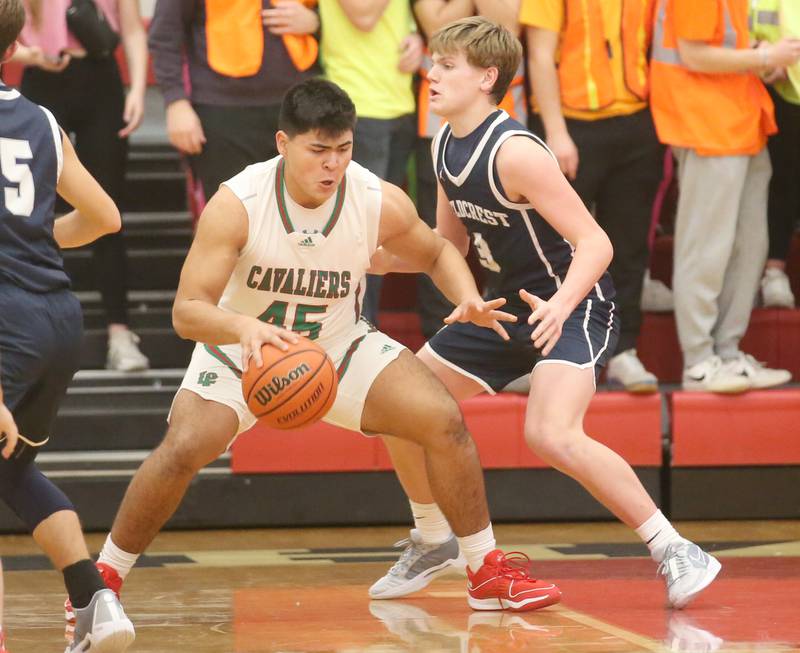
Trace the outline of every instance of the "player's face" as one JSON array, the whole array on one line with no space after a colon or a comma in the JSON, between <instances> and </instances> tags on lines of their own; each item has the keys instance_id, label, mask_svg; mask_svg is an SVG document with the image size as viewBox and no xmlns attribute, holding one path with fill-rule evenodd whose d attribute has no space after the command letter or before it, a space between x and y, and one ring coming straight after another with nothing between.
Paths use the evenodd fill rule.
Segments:
<instances>
[{"instance_id":1,"label":"player's face","mask_svg":"<svg viewBox=\"0 0 800 653\"><path fill-rule=\"evenodd\" d=\"M471 107L478 98L486 98L491 89L492 81L486 70L494 70L475 67L468 63L466 56L462 51L457 53L433 54L433 65L428 74L428 80L430 84L430 107L433 112L444 117L452 116Z\"/></svg>"},{"instance_id":2,"label":"player's face","mask_svg":"<svg viewBox=\"0 0 800 653\"><path fill-rule=\"evenodd\" d=\"M319 206L335 193L352 158L353 134L349 130L335 136L316 131L307 132L290 138L283 132L279 132L277 140L279 150L286 160L286 175L290 193L295 201L309 208Z\"/></svg>"}]
</instances>

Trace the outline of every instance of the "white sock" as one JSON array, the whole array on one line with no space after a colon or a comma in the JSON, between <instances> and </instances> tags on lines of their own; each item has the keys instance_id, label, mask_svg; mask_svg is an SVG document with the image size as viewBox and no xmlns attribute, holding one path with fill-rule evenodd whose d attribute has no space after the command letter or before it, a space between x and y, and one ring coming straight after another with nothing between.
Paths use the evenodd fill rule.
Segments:
<instances>
[{"instance_id":1,"label":"white sock","mask_svg":"<svg viewBox=\"0 0 800 653\"><path fill-rule=\"evenodd\" d=\"M116 570L122 580L124 580L140 556L140 554L135 554L129 553L119 548L112 540L109 533L104 544L98 560L99 563L107 564Z\"/></svg>"},{"instance_id":2,"label":"white sock","mask_svg":"<svg viewBox=\"0 0 800 653\"><path fill-rule=\"evenodd\" d=\"M679 534L659 509L654 514L635 530L637 534L647 546L650 552L652 559L657 562L661 562L667 547L673 542L683 540Z\"/></svg>"},{"instance_id":3,"label":"white sock","mask_svg":"<svg viewBox=\"0 0 800 653\"><path fill-rule=\"evenodd\" d=\"M417 503L409 500L415 526L425 544L441 544L448 540L452 535L452 531L448 522L436 503L424 504Z\"/></svg>"},{"instance_id":4,"label":"white sock","mask_svg":"<svg viewBox=\"0 0 800 653\"><path fill-rule=\"evenodd\" d=\"M494 536L491 521L486 528L474 534L463 537L457 537L461 551L466 558L469 569L474 573L483 565L486 554L496 549L496 541Z\"/></svg>"}]
</instances>

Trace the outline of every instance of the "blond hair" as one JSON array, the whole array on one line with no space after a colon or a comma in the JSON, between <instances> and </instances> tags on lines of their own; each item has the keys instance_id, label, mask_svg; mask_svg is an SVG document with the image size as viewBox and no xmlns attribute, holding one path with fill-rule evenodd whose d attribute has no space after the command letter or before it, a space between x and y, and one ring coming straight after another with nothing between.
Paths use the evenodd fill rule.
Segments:
<instances>
[{"instance_id":1,"label":"blond hair","mask_svg":"<svg viewBox=\"0 0 800 653\"><path fill-rule=\"evenodd\" d=\"M25 19L25 14L23 5L21 0L0 0L0 58L4 55L8 49L16 40L24 25Z\"/></svg>"},{"instance_id":2,"label":"blond hair","mask_svg":"<svg viewBox=\"0 0 800 653\"><path fill-rule=\"evenodd\" d=\"M451 22L434 33L429 42L428 47L431 54L445 55L463 52L469 64L478 68L497 67L498 75L491 94L496 104L500 103L520 65L523 53L520 41L506 28L483 17L475 16Z\"/></svg>"}]
</instances>

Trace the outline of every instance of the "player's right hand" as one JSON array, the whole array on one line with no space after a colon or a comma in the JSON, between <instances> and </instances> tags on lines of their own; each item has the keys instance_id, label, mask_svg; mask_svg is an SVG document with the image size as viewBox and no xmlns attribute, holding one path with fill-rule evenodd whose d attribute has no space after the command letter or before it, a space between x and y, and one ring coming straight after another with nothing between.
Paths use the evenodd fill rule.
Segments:
<instances>
[{"instance_id":1,"label":"player's right hand","mask_svg":"<svg viewBox=\"0 0 800 653\"><path fill-rule=\"evenodd\" d=\"M576 178L579 161L579 156L577 147L566 130L560 133L548 134L546 143L557 159L560 169L568 179L573 180Z\"/></svg>"},{"instance_id":2,"label":"player's right hand","mask_svg":"<svg viewBox=\"0 0 800 653\"><path fill-rule=\"evenodd\" d=\"M167 107L166 114L167 130L169 139L172 145L182 153L195 155L200 153L206 140L200 120L195 111L187 99L181 99L172 103Z\"/></svg>"},{"instance_id":3,"label":"player's right hand","mask_svg":"<svg viewBox=\"0 0 800 653\"><path fill-rule=\"evenodd\" d=\"M12 414L4 404L0 402L0 434L4 436L3 443L2 455L6 460L11 456L16 446L19 439L19 433Z\"/></svg>"},{"instance_id":4,"label":"player's right hand","mask_svg":"<svg viewBox=\"0 0 800 653\"><path fill-rule=\"evenodd\" d=\"M263 367L263 360L261 354L261 348L263 344L270 344L284 351L288 350L288 343L295 344L299 341L299 336L291 331L253 318L252 320L247 320L240 333L240 343L242 351L242 372L248 372L251 357L254 365L258 368Z\"/></svg>"}]
</instances>

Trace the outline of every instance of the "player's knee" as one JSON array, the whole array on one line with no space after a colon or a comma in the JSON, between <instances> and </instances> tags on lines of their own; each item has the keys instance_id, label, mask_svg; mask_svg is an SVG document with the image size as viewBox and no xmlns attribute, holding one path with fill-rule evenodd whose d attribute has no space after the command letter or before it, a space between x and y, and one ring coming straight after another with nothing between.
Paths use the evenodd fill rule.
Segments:
<instances>
[{"instance_id":1,"label":"player's knee","mask_svg":"<svg viewBox=\"0 0 800 653\"><path fill-rule=\"evenodd\" d=\"M543 416L536 419L529 419L525 426L525 440L529 447L541 458L553 466L560 467L562 462L571 457L571 451L574 445L569 428L558 419Z\"/></svg>"},{"instance_id":2,"label":"player's knee","mask_svg":"<svg viewBox=\"0 0 800 653\"><path fill-rule=\"evenodd\" d=\"M437 409L436 416L429 421L423 422L428 428L435 442L442 443L444 446L461 445L471 440L468 432L461 412L457 403L453 400L449 400L440 405Z\"/></svg>"},{"instance_id":3,"label":"player's knee","mask_svg":"<svg viewBox=\"0 0 800 653\"><path fill-rule=\"evenodd\" d=\"M195 429L179 424L171 424L164 439L158 448L156 453L169 468L171 472L178 476L193 475L215 459L225 451L213 442L199 436Z\"/></svg>"},{"instance_id":4,"label":"player's knee","mask_svg":"<svg viewBox=\"0 0 800 653\"><path fill-rule=\"evenodd\" d=\"M74 511L74 506L62 491L43 475L33 462L20 465L13 460L9 461L3 460L0 466L0 495L9 508L23 521L31 533L43 521L57 512L68 510Z\"/></svg>"}]
</instances>

